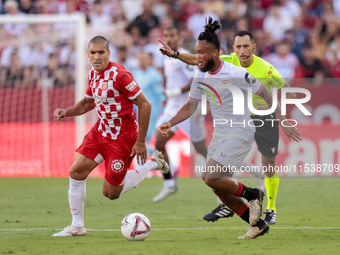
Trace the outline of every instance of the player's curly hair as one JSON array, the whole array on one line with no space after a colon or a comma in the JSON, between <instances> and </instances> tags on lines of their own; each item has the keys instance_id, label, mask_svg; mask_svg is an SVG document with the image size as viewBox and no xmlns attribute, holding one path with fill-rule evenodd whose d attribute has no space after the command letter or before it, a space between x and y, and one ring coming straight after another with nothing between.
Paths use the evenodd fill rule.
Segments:
<instances>
[{"instance_id":1,"label":"player's curly hair","mask_svg":"<svg viewBox=\"0 0 340 255\"><path fill-rule=\"evenodd\" d=\"M208 21L204 27L204 31L199 34L198 39L199 40L205 40L210 43L214 44L217 50L219 51L220 49L220 43L217 35L215 32L216 30L221 28L222 27L218 20L212 21L214 20L210 17L209 16Z\"/></svg>"}]
</instances>

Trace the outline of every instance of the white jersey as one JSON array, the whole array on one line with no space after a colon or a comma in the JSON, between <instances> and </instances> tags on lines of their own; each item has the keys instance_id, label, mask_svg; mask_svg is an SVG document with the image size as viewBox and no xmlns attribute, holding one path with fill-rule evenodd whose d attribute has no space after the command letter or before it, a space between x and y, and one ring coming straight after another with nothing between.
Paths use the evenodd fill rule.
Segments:
<instances>
[{"instance_id":1,"label":"white jersey","mask_svg":"<svg viewBox=\"0 0 340 255\"><path fill-rule=\"evenodd\" d=\"M255 129L250 117L251 113L248 107L247 98L247 89L251 86L253 94L258 94L262 89L263 85L249 74L247 70L242 67L238 67L232 64L222 61L221 60L221 65L215 73L197 71L191 86L190 95L189 99L195 101L201 101L202 94L205 94L208 102L209 102L212 115L215 122L215 126L213 134L214 138L224 138L230 135L239 137L246 141L253 141ZM244 100L244 114L240 115L233 114L233 97L231 91L225 86L232 85L238 87L242 92Z\"/></svg>"},{"instance_id":2,"label":"white jersey","mask_svg":"<svg viewBox=\"0 0 340 255\"><path fill-rule=\"evenodd\" d=\"M176 59L170 58L167 57L164 61L164 74L166 78L166 89L182 88L188 84L193 77L196 71L196 67L188 65L183 62ZM167 104L175 108L182 107L187 101L189 92L185 92L175 97L170 98L167 100ZM189 53L184 49L179 47L178 51L181 53Z\"/></svg>"}]
</instances>

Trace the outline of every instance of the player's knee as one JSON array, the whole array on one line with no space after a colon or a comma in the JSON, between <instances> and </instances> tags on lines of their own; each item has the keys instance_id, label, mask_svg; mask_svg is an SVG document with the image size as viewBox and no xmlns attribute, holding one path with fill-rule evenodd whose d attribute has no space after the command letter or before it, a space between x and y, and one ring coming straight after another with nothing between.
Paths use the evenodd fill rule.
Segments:
<instances>
[{"instance_id":1,"label":"player's knee","mask_svg":"<svg viewBox=\"0 0 340 255\"><path fill-rule=\"evenodd\" d=\"M275 157L272 157L270 158L267 157L263 159L262 162L263 166L275 166Z\"/></svg>"},{"instance_id":2,"label":"player's knee","mask_svg":"<svg viewBox=\"0 0 340 255\"><path fill-rule=\"evenodd\" d=\"M103 195L109 199L112 200L118 199L120 196L120 194L110 192L106 191L103 190Z\"/></svg>"},{"instance_id":3,"label":"player's knee","mask_svg":"<svg viewBox=\"0 0 340 255\"><path fill-rule=\"evenodd\" d=\"M69 174L72 179L79 180L85 180L87 176L79 169L77 169L77 167L72 166L70 169Z\"/></svg>"},{"instance_id":4,"label":"player's knee","mask_svg":"<svg viewBox=\"0 0 340 255\"><path fill-rule=\"evenodd\" d=\"M216 184L217 179L215 178L203 178L205 177L202 178L206 185L212 188L214 188Z\"/></svg>"}]
</instances>

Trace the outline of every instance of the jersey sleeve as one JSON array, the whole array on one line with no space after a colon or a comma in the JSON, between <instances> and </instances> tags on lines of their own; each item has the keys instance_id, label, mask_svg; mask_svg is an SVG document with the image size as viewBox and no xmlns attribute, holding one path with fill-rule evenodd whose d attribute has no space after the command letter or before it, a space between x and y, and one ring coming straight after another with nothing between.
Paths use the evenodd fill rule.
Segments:
<instances>
[{"instance_id":1,"label":"jersey sleeve","mask_svg":"<svg viewBox=\"0 0 340 255\"><path fill-rule=\"evenodd\" d=\"M263 87L263 85L260 81L256 79L245 69L241 67L237 67L235 68L234 77L236 86L243 90L247 90L250 86L252 89L252 93L258 95L261 91Z\"/></svg>"},{"instance_id":2,"label":"jersey sleeve","mask_svg":"<svg viewBox=\"0 0 340 255\"><path fill-rule=\"evenodd\" d=\"M89 98L93 98L93 96L91 88L91 79L90 74L89 72L88 81L88 85L85 93L85 97Z\"/></svg>"},{"instance_id":3,"label":"jersey sleeve","mask_svg":"<svg viewBox=\"0 0 340 255\"><path fill-rule=\"evenodd\" d=\"M129 100L134 100L142 91L138 84L134 79L130 72L123 70L124 71L119 71L119 72L116 79L119 91L120 92L126 96Z\"/></svg>"},{"instance_id":4,"label":"jersey sleeve","mask_svg":"<svg viewBox=\"0 0 340 255\"><path fill-rule=\"evenodd\" d=\"M272 66L274 65L270 65L268 68L267 72L268 78L265 80L269 80L268 81L272 87L277 87L275 88L279 89L284 86L286 82L285 80L280 74L277 70L277 69Z\"/></svg>"},{"instance_id":5,"label":"jersey sleeve","mask_svg":"<svg viewBox=\"0 0 340 255\"><path fill-rule=\"evenodd\" d=\"M198 76L198 70L195 74L190 87L189 98L189 100L200 102L201 101L201 97L203 92L200 88L200 84L197 82L199 81Z\"/></svg>"}]
</instances>

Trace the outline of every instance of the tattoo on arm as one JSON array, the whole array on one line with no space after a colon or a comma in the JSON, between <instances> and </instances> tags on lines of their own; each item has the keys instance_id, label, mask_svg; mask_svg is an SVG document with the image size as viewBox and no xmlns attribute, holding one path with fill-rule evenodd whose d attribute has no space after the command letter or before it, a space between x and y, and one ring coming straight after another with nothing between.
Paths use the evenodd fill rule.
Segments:
<instances>
[{"instance_id":1,"label":"tattoo on arm","mask_svg":"<svg viewBox=\"0 0 340 255\"><path fill-rule=\"evenodd\" d=\"M81 101L81 104L85 112L87 111L86 107L83 101Z\"/></svg>"},{"instance_id":2,"label":"tattoo on arm","mask_svg":"<svg viewBox=\"0 0 340 255\"><path fill-rule=\"evenodd\" d=\"M88 109L88 104L82 100L81 101L72 107L69 108L65 111L67 111L67 115L70 116L76 116L81 115L87 112L88 111L87 107Z\"/></svg>"}]
</instances>

